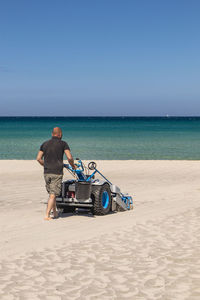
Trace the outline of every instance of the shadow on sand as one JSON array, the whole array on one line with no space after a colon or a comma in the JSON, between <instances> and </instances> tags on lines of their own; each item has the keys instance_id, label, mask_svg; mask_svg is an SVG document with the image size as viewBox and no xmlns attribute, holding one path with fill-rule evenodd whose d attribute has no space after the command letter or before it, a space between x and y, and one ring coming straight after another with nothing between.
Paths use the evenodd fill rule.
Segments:
<instances>
[{"instance_id":1,"label":"shadow on sand","mask_svg":"<svg viewBox=\"0 0 200 300\"><path fill-rule=\"evenodd\" d=\"M71 212L65 213L61 211L59 211L59 218L64 218L80 216L90 218L96 218L97 216L92 213L90 209L86 209L78 208L74 211L76 212ZM115 211L111 211L108 215L115 214L117 213ZM107 215L105 215L101 217L106 217Z\"/></svg>"}]
</instances>

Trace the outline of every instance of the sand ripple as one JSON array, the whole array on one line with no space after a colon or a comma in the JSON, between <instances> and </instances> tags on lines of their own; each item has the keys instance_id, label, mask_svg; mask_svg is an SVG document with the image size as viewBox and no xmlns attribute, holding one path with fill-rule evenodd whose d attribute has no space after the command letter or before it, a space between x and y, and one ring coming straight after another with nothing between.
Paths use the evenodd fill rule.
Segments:
<instances>
[{"instance_id":1,"label":"sand ripple","mask_svg":"<svg viewBox=\"0 0 200 300\"><path fill-rule=\"evenodd\" d=\"M14 260L2 260L0 266L0 300L7 300L40 299L45 300L88 299L109 299L152 300L156 299L170 300L174 299L179 300L200 300L200 224L199 220L200 214L200 208L162 220L149 221L144 224L138 224L130 230L124 229L120 232L116 232L90 240L64 245L59 248L44 249L44 251L28 253L24 256Z\"/></svg>"}]
</instances>

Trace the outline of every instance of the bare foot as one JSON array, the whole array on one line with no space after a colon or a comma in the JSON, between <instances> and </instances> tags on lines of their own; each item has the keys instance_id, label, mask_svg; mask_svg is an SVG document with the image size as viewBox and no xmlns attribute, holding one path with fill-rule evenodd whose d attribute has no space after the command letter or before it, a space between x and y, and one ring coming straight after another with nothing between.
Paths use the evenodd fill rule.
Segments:
<instances>
[{"instance_id":1,"label":"bare foot","mask_svg":"<svg viewBox=\"0 0 200 300\"><path fill-rule=\"evenodd\" d=\"M48 221L53 219L50 217L45 217L44 220L48 220Z\"/></svg>"}]
</instances>

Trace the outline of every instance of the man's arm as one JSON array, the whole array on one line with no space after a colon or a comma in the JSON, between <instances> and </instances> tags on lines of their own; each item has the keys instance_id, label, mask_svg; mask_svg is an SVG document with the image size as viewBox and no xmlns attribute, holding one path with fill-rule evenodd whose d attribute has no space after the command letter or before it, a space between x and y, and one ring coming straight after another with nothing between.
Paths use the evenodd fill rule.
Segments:
<instances>
[{"instance_id":1,"label":"man's arm","mask_svg":"<svg viewBox=\"0 0 200 300\"><path fill-rule=\"evenodd\" d=\"M74 160L70 151L71 150L64 150L65 153L67 157L69 163L73 169L76 169L76 166L74 164Z\"/></svg>"},{"instance_id":2,"label":"man's arm","mask_svg":"<svg viewBox=\"0 0 200 300\"><path fill-rule=\"evenodd\" d=\"M44 152L40 150L37 155L37 159L36 157L37 161L41 164L40 165L44 166L43 153Z\"/></svg>"}]
</instances>

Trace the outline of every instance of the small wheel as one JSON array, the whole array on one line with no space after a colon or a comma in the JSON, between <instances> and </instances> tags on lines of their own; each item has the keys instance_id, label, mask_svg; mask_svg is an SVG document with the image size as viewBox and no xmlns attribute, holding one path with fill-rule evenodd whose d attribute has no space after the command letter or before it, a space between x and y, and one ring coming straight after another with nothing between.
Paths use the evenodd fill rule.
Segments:
<instances>
[{"instance_id":1,"label":"small wheel","mask_svg":"<svg viewBox=\"0 0 200 300\"><path fill-rule=\"evenodd\" d=\"M88 168L91 170L95 170L97 166L97 164L96 163L92 161L92 163L91 161L88 165Z\"/></svg>"},{"instance_id":2,"label":"small wheel","mask_svg":"<svg viewBox=\"0 0 200 300\"><path fill-rule=\"evenodd\" d=\"M105 184L101 186L95 186L94 185L92 194L93 202L93 208L92 210L94 215L105 215L109 213L111 208L111 195L110 188L108 184Z\"/></svg>"}]
</instances>

